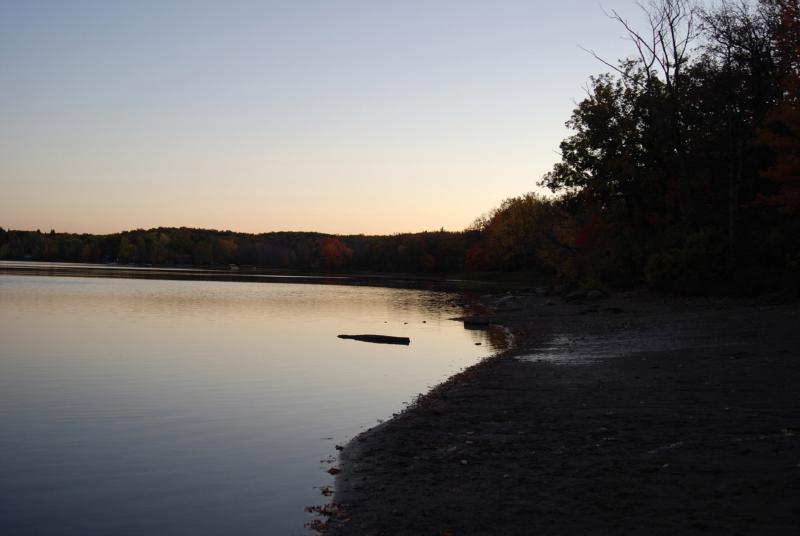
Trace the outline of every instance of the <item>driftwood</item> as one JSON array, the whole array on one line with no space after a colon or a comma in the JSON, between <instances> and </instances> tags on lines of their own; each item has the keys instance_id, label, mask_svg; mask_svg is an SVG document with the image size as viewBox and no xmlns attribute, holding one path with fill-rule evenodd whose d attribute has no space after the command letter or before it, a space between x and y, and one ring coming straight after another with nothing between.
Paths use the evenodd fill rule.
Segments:
<instances>
[{"instance_id":1,"label":"driftwood","mask_svg":"<svg viewBox=\"0 0 800 536\"><path fill-rule=\"evenodd\" d=\"M343 339L350 339L365 342L383 344L410 345L410 338L406 337L400 337L380 335L372 335L368 334L366 335L338 335L338 338Z\"/></svg>"}]
</instances>

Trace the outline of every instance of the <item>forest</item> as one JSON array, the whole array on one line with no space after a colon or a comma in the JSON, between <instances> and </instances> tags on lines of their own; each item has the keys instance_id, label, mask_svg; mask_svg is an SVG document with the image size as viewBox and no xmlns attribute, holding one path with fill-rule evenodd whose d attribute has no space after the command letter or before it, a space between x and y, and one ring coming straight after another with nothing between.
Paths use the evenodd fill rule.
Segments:
<instances>
[{"instance_id":1,"label":"forest","mask_svg":"<svg viewBox=\"0 0 800 536\"><path fill-rule=\"evenodd\" d=\"M461 273L521 272L599 288L648 288L684 294L729 293L749 295L775 290L800 292L800 1L791 0L726 1L704 10L685 0L655 0L643 6L650 25L635 29L617 12L610 13L631 42L631 57L611 62L593 53L608 71L589 79L585 94L566 123L572 134L560 143L560 161L538 182L549 194L532 193L510 198L460 232L439 231L381 236L338 236L304 232L278 232L255 234L185 228L162 228L98 235L0 229L0 259L212 266L235 264L275 270Z\"/></svg>"}]
</instances>

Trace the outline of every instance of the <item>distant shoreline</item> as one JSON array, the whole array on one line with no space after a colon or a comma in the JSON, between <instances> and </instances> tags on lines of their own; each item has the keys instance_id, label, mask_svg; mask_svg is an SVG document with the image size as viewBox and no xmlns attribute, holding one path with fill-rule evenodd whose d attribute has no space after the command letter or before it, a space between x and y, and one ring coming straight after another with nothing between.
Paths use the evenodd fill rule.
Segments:
<instances>
[{"instance_id":1,"label":"distant shoreline","mask_svg":"<svg viewBox=\"0 0 800 536\"><path fill-rule=\"evenodd\" d=\"M800 524L795 500L800 488L800 402L795 393L800 380L800 333L800 307L753 300L668 299L642 294L628 295L575 303L534 295L521 295L522 311L492 313L494 321L508 326L516 334L516 348L479 363L439 385L398 416L354 438L342 451L329 531L333 535L404 534L521 534L752 533L791 534Z\"/></svg>"},{"instance_id":2,"label":"distant shoreline","mask_svg":"<svg viewBox=\"0 0 800 536\"><path fill-rule=\"evenodd\" d=\"M498 291L530 286L527 282L501 278L481 279L468 279L457 277L411 274L358 273L342 272L314 272L283 270L268 270L245 266L234 269L221 266L211 267L179 266L158 266L135 264L112 264L5 260L0 262L0 274L114 278L143 279L186 280L313 284L328 284L438 290L475 290Z\"/></svg>"}]
</instances>

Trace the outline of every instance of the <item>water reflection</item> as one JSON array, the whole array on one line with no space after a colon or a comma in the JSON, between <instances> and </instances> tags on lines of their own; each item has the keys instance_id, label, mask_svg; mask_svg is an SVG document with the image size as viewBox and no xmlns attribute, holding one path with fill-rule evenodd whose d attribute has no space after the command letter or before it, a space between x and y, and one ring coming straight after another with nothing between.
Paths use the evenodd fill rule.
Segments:
<instances>
[{"instance_id":1,"label":"water reflection","mask_svg":"<svg viewBox=\"0 0 800 536\"><path fill-rule=\"evenodd\" d=\"M253 267L231 269L223 268L197 268L106 264L20 261L0 261L0 275L21 275L88 277L134 279L226 281L231 282L255 282L364 285L387 287L451 290L459 290L476 283L467 281L408 276L404 278L379 274L341 275L330 274L325 275L302 274L274 271L262 271Z\"/></svg>"},{"instance_id":2,"label":"water reflection","mask_svg":"<svg viewBox=\"0 0 800 536\"><path fill-rule=\"evenodd\" d=\"M315 487L332 483L320 461L334 452L332 447L402 408L403 403L449 375L491 353L500 338L496 333L467 331L449 318L462 314L459 296L438 292L344 286L172 281L0 275L0 488L0 533L19 534L300 534L305 521L304 506L321 502ZM409 347L363 344L337 339L337 334L350 332L387 334L412 338Z\"/></svg>"}]
</instances>

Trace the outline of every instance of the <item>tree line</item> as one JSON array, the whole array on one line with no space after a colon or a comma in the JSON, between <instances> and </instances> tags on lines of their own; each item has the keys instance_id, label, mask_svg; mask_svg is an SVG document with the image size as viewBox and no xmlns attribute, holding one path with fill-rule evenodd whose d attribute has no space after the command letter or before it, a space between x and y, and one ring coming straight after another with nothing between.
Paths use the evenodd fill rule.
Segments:
<instances>
[{"instance_id":1,"label":"tree line","mask_svg":"<svg viewBox=\"0 0 800 536\"><path fill-rule=\"evenodd\" d=\"M531 195L509 200L500 209L475 223L484 239L471 254L489 264L538 262L565 278L590 284L622 287L640 285L681 293L701 293L720 290L749 294L779 288L800 289L800 5L797 0L724 1L704 10L685 0L657 0L643 7L650 27L635 29L617 12L610 13L631 40L633 56L614 63L597 56L611 71L591 79L586 95L566 123L574 133L560 144L561 159L540 183L556 195L548 200ZM509 242L509 232L520 240Z\"/></svg>"},{"instance_id":2,"label":"tree line","mask_svg":"<svg viewBox=\"0 0 800 536\"><path fill-rule=\"evenodd\" d=\"M649 26L637 30L616 12L610 13L632 42L632 57L613 62L595 55L610 71L591 78L584 97L577 105L567 123L573 133L560 144L561 159L539 184L552 192L547 196L532 193L509 199L462 232L443 231L380 236L336 236L317 233L282 233L250 234L182 228L139 230L102 236L0 230L0 259L21 259L192 265L252 265L271 269L449 273L464 272L535 272L586 285L608 287L642 286L682 293L725 291L750 294L778 288L800 289L800 5L798 0L726 1L702 10L687 0L654 0L644 7Z\"/></svg>"},{"instance_id":3,"label":"tree line","mask_svg":"<svg viewBox=\"0 0 800 536\"><path fill-rule=\"evenodd\" d=\"M0 228L0 259L133 264L163 266L188 266L209 267L235 265L277 270L318 271L425 272L436 273L453 273L463 270L462 256L469 233L441 231L380 236L353 235L339 236L308 232L278 232L255 234L188 228L168 228L142 229L106 235L79 234L33 231L8 231Z\"/></svg>"}]
</instances>

